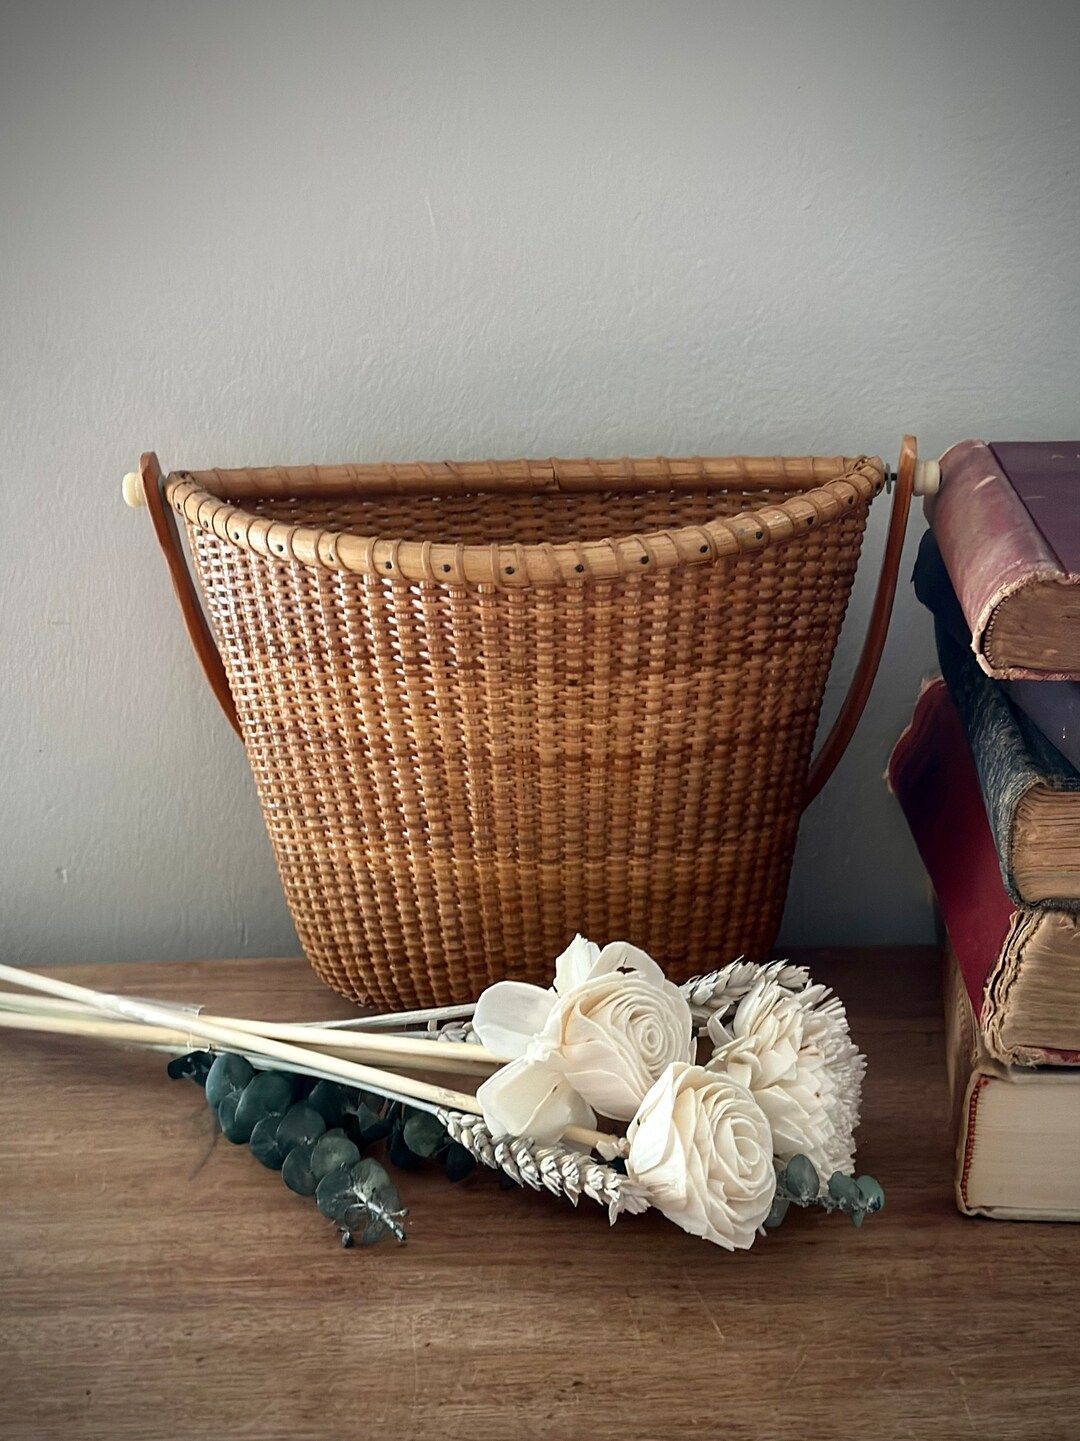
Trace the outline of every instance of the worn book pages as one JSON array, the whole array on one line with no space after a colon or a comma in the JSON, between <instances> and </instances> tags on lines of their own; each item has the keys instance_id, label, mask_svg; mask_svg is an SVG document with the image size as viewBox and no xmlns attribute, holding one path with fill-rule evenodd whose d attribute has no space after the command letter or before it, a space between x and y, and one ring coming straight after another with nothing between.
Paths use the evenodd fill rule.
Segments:
<instances>
[{"instance_id":1,"label":"worn book pages","mask_svg":"<svg viewBox=\"0 0 1080 1441\"><path fill-rule=\"evenodd\" d=\"M966 1214L1018 1220L1080 1220L1080 1071L1054 1068L1023 1069L1004 1066L987 1055L956 960L947 952L945 973L946 1061L957 1134L955 1188L957 1207Z\"/></svg>"}]
</instances>

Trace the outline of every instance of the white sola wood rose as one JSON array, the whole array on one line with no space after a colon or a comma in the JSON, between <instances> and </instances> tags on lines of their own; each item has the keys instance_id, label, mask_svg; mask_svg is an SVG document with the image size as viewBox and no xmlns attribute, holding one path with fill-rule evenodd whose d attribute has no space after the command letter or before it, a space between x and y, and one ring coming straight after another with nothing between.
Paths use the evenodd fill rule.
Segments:
<instances>
[{"instance_id":1,"label":"white sola wood rose","mask_svg":"<svg viewBox=\"0 0 1080 1441\"><path fill-rule=\"evenodd\" d=\"M630 1120L656 1078L674 1061L690 1061L693 1019L685 997L644 954L626 946L619 969L600 969L558 999L541 1034L541 1042L551 1046L553 1060L578 1091L601 1115L618 1120Z\"/></svg>"},{"instance_id":2,"label":"white sola wood rose","mask_svg":"<svg viewBox=\"0 0 1080 1441\"><path fill-rule=\"evenodd\" d=\"M811 1159L824 1184L835 1171L851 1174L854 1164L854 1129L858 1123L861 1084L866 1062L851 1040L843 1004L823 986L813 985L795 993L787 990L775 980L762 976L739 1002L733 1017L725 1021L714 1015L707 1028L715 1049L707 1069L727 1075L750 1090L770 1121L776 1157L784 1163L800 1152Z\"/></svg>"},{"instance_id":3,"label":"white sola wood rose","mask_svg":"<svg viewBox=\"0 0 1080 1441\"><path fill-rule=\"evenodd\" d=\"M626 1166L628 1177L644 1187L653 1205L682 1229L730 1250L749 1248L771 1207L776 1187L771 1130L765 1114L747 1090L727 1077L684 1062L670 1065L647 1093L627 1132L630 1145Z\"/></svg>"},{"instance_id":4,"label":"white sola wood rose","mask_svg":"<svg viewBox=\"0 0 1080 1441\"><path fill-rule=\"evenodd\" d=\"M515 1060L497 1070L477 1089L476 1096L481 1105L485 1121L493 1135L527 1136L540 1144L553 1144L570 1125L594 1127L596 1115L567 1078L554 1068L525 1056Z\"/></svg>"},{"instance_id":5,"label":"white sola wood rose","mask_svg":"<svg viewBox=\"0 0 1080 1441\"><path fill-rule=\"evenodd\" d=\"M513 1062L478 1088L477 1097L493 1130L554 1141L569 1089L592 1110L612 1120L630 1120L652 1084L671 1062L691 1060L693 1020L687 999L647 954L622 941L601 948L579 936L556 961L555 983L551 989L511 981L495 983L480 996L472 1023L481 1043Z\"/></svg>"}]
</instances>

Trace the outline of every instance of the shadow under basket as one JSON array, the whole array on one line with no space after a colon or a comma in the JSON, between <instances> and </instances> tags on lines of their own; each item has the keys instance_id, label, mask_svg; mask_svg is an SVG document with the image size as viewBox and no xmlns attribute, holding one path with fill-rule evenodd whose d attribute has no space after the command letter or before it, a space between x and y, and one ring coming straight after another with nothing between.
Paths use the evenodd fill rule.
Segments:
<instances>
[{"instance_id":1,"label":"shadow under basket","mask_svg":"<svg viewBox=\"0 0 1080 1441\"><path fill-rule=\"evenodd\" d=\"M870 502L885 480L879 459L789 458L445 463L172 472L163 482L155 456L143 456L141 481L196 650L249 758L288 904L303 948L319 976L345 996L383 1009L463 1002L505 976L549 984L556 956L578 930L599 942L626 938L655 955L674 979L770 949L778 929L801 810L837 761L869 690L888 619L914 464L913 443L903 457L887 553L870 635L853 689L811 775L811 752L825 684L852 584ZM184 520L203 599L198 604L174 517Z\"/></svg>"}]
</instances>

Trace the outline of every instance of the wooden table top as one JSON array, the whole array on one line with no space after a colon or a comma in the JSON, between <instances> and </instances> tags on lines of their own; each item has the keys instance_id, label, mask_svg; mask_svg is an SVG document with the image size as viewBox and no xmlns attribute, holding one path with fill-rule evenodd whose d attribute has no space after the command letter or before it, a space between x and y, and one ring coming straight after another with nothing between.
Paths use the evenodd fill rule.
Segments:
<instances>
[{"instance_id":1,"label":"wooden table top","mask_svg":"<svg viewBox=\"0 0 1080 1441\"><path fill-rule=\"evenodd\" d=\"M1076 1437L1080 1382L1073 1299L1080 1273L1080 1227L964 1220L953 1208L936 954L925 948L801 956L848 1001L853 1033L869 1057L859 1165L883 1181L888 1207L857 1233L843 1218L798 1211L750 1252L733 1256L687 1236L655 1214L608 1223L598 1207L502 1188L487 1170L454 1187L434 1172L400 1177L410 1216L409 1244L343 1251L315 1207L218 1135L198 1089L164 1077L164 1057L51 1037L4 1034L0 1096L0 1436L46 1438L292 1438L539 1438L637 1441L691 1434L740 1438L1038 1438ZM212 1010L277 1018L347 1014L301 962L277 960L80 968L65 973L95 987L204 1003Z\"/></svg>"}]
</instances>

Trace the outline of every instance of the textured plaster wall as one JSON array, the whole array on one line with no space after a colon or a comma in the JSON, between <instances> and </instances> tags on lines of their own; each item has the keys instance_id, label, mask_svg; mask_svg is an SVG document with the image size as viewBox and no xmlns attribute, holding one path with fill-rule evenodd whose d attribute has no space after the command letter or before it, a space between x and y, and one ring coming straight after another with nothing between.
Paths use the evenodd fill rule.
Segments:
<instances>
[{"instance_id":1,"label":"textured plaster wall","mask_svg":"<svg viewBox=\"0 0 1080 1441\"><path fill-rule=\"evenodd\" d=\"M1076 434L1080 344L1080 12L1074 4L1002 3L436 3L7 0L0 43L2 313L0 582L2 799L0 929L6 955L28 962L293 952L295 943L245 765L190 658L146 518L120 506L119 477L154 446L167 466L456 456L760 451L895 452L903 429L916 429L928 454L965 435L1025 437ZM932 931L918 860L879 777L931 658L930 626L904 589L870 712L838 776L804 821L784 930L789 943L919 941ZM887 516L876 507L859 586L829 690L833 706L854 666Z\"/></svg>"}]
</instances>

